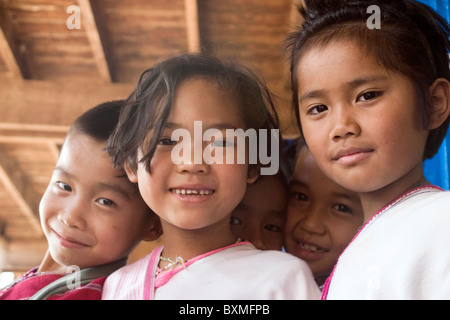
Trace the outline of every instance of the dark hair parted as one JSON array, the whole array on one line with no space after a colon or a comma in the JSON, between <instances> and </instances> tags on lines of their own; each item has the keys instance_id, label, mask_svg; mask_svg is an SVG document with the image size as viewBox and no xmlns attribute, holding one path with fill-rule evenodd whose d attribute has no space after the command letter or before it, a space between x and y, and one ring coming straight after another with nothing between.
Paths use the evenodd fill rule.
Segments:
<instances>
[{"instance_id":1,"label":"dark hair parted","mask_svg":"<svg viewBox=\"0 0 450 320\"><path fill-rule=\"evenodd\" d=\"M124 103L124 100L116 100L114 101L104 102L86 111L75 120L70 129L68 135L75 132L85 134L98 141L104 142L108 141L109 137L112 133L118 123L121 109Z\"/></svg>"},{"instance_id":2,"label":"dark hair parted","mask_svg":"<svg viewBox=\"0 0 450 320\"><path fill-rule=\"evenodd\" d=\"M111 137L108 146L114 165L123 166L126 160L131 170L137 170L138 161L146 164L146 169L150 173L150 163L171 110L175 93L180 83L190 78L201 77L215 81L223 90L228 90L240 100L242 117L247 127L257 129L278 129L278 117L269 91L262 81L247 68L241 65L234 63L227 64L214 57L201 54L184 54L161 62L143 72L135 89L126 101L120 117L119 123ZM136 159L139 149L144 153L142 159Z\"/></svg>"},{"instance_id":3,"label":"dark hair parted","mask_svg":"<svg viewBox=\"0 0 450 320\"><path fill-rule=\"evenodd\" d=\"M414 0L305 0L305 7L299 5L298 10L304 19L304 23L287 37L286 44L290 54L291 81L293 96L293 105L301 132L301 126L298 105L298 87L297 70L299 62L305 52L314 47L323 46L333 41L351 41L361 46L362 49L373 55L379 64L386 69L402 74L411 80L415 88L424 128L428 128L430 113L432 107L430 89L430 85L438 78L450 79L448 52L450 48L448 23L431 8ZM424 160L433 157L438 150L448 129L450 117L443 124L434 130L430 130L424 154ZM366 11L370 5L377 5L380 9L381 29L368 29L367 20L371 15Z\"/></svg>"}]
</instances>

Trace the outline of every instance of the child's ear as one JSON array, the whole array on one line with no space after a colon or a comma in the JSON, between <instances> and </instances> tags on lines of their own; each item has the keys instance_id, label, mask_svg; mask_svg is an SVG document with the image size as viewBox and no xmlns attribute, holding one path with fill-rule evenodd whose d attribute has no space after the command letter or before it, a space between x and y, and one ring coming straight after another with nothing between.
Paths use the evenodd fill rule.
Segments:
<instances>
[{"instance_id":1,"label":"child's ear","mask_svg":"<svg viewBox=\"0 0 450 320\"><path fill-rule=\"evenodd\" d=\"M128 160L125 160L124 165L124 169L127 175L129 180L134 183L137 183L138 181L136 172L134 172L131 168Z\"/></svg>"},{"instance_id":2,"label":"child's ear","mask_svg":"<svg viewBox=\"0 0 450 320\"><path fill-rule=\"evenodd\" d=\"M158 239L163 233L162 228L159 217L155 214L152 212L153 213L148 213L154 215L150 220L148 224L147 229L144 233L142 239L144 241L153 241Z\"/></svg>"},{"instance_id":3,"label":"child's ear","mask_svg":"<svg viewBox=\"0 0 450 320\"><path fill-rule=\"evenodd\" d=\"M250 165L249 164L248 171L247 183L251 184L255 182L259 176L260 174L260 166L259 164L257 165Z\"/></svg>"},{"instance_id":4,"label":"child's ear","mask_svg":"<svg viewBox=\"0 0 450 320\"><path fill-rule=\"evenodd\" d=\"M430 87L430 91L432 102L432 111L431 111L428 125L428 129L431 130L438 128L450 115L450 85L449 81L443 78L439 78L434 81Z\"/></svg>"}]
</instances>

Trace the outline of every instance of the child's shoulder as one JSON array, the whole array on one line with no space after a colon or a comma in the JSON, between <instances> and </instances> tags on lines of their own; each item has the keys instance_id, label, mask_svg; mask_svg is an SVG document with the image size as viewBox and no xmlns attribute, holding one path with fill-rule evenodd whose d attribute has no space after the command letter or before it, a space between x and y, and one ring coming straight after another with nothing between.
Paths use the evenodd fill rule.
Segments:
<instances>
[{"instance_id":1,"label":"child's shoulder","mask_svg":"<svg viewBox=\"0 0 450 320\"><path fill-rule=\"evenodd\" d=\"M416 197L412 197L405 207L410 213L410 217L414 216L428 218L432 216L435 218L440 215L447 220L450 216L450 195L450 191L443 191L443 190L433 186L429 186L418 190Z\"/></svg>"}]
</instances>

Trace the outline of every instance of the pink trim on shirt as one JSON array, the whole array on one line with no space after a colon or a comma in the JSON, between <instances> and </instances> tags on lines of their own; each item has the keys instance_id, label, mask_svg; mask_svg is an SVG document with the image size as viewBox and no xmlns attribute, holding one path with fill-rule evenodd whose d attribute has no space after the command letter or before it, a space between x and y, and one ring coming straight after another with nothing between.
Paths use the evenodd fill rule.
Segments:
<instances>
[{"instance_id":1,"label":"pink trim on shirt","mask_svg":"<svg viewBox=\"0 0 450 320\"><path fill-rule=\"evenodd\" d=\"M182 265L176 268L163 273L155 277L157 267L159 263L160 255L164 246L159 246L152 251L150 259L147 269L144 285L144 300L154 300L154 294L156 289L162 286L170 280L175 274L197 261L220 251L240 245L247 244L251 243L248 241L243 241L223 247L210 251L195 257L187 261Z\"/></svg>"},{"instance_id":2,"label":"pink trim on shirt","mask_svg":"<svg viewBox=\"0 0 450 320\"><path fill-rule=\"evenodd\" d=\"M150 261L149 261L146 273L144 284L144 300L153 300L154 298L154 286L156 270L158 265L161 252L162 252L163 246L159 246L153 250L151 254Z\"/></svg>"},{"instance_id":3,"label":"pink trim on shirt","mask_svg":"<svg viewBox=\"0 0 450 320\"><path fill-rule=\"evenodd\" d=\"M404 198L405 198L412 194L421 189L430 188L438 190L443 191L443 189L437 186L431 185L424 186L420 186L410 190L404 193L389 203L381 209L368 221L363 225L350 242L343 251L339 257L330 275L327 279L323 287L322 293L321 300L326 300L331 282L340 258L347 249L355 240L362 231L379 216L388 209Z\"/></svg>"}]
</instances>

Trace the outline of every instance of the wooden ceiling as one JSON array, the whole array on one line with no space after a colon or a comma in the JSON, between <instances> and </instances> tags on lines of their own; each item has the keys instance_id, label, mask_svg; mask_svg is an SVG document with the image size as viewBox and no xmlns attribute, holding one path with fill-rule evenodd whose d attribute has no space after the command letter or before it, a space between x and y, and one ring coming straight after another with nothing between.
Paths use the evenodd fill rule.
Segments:
<instances>
[{"instance_id":1,"label":"wooden ceiling","mask_svg":"<svg viewBox=\"0 0 450 320\"><path fill-rule=\"evenodd\" d=\"M23 271L39 263L46 249L46 242L40 227L38 207L40 199L48 184L66 132L73 120L87 109L105 101L127 97L143 71L162 59L185 52L204 52L239 61L263 75L271 90L276 96L285 135L297 135L290 108L288 70L282 48L282 42L296 19L294 0L43 0L0 0L0 270Z\"/></svg>"}]
</instances>

